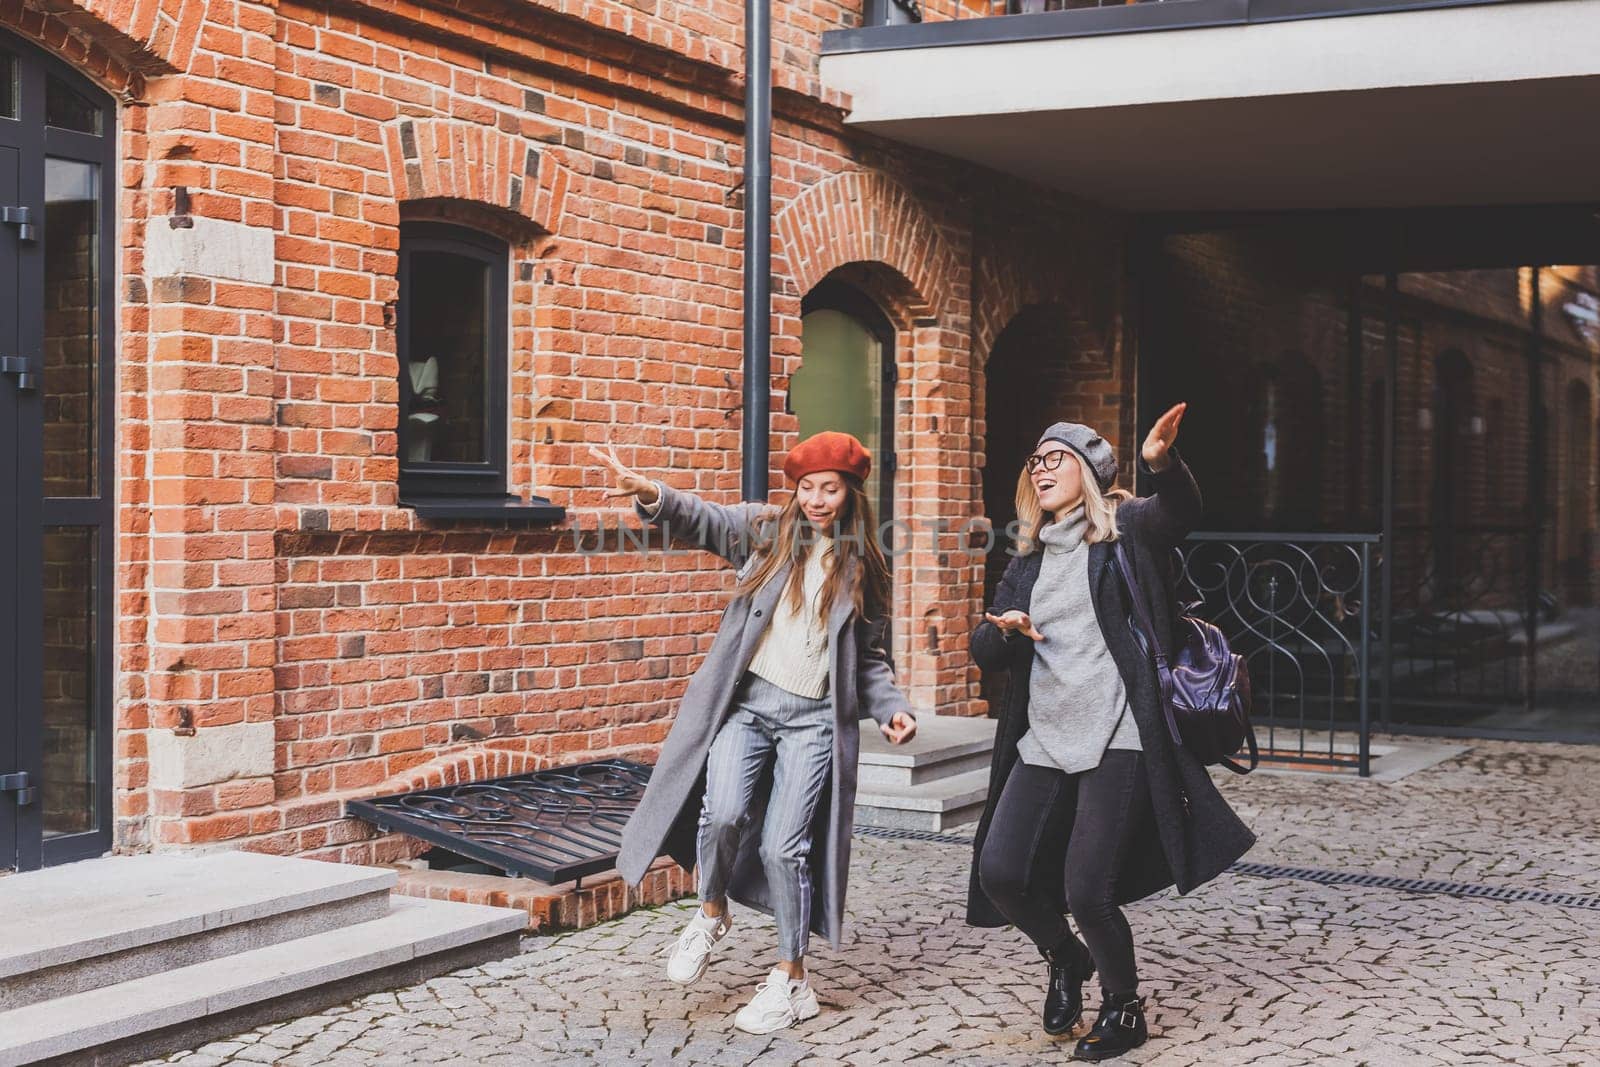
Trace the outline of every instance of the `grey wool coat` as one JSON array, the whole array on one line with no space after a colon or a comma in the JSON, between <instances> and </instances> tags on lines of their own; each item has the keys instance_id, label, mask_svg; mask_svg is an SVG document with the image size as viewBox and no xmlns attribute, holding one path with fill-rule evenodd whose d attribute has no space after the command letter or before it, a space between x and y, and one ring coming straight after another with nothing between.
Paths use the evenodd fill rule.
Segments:
<instances>
[{"instance_id":1,"label":"grey wool coat","mask_svg":"<svg viewBox=\"0 0 1600 1067\"><path fill-rule=\"evenodd\" d=\"M1127 587L1113 566L1114 550L1110 541L1089 545L1088 571L1095 612L1108 647L1122 674L1144 753L1152 801L1148 825L1138 827L1115 883L1116 903L1131 902L1173 885L1185 894L1227 869L1253 845L1255 838L1219 793L1207 770L1188 750L1173 744L1165 724L1153 661L1144 655L1135 639ZM1155 494L1122 502L1117 511L1119 535L1133 563L1142 590L1156 601L1147 605L1159 634L1171 635L1176 614L1174 548L1198 522L1202 509L1199 491L1188 469L1173 449L1171 464L1159 474L1140 464L1154 478ZM984 620L971 636L972 655L985 671L1010 671L1010 685L998 720L987 805L977 829L968 903L968 923L986 928L1009 923L983 891L976 871L999 796L1017 759L1016 745L1028 728L1029 682L1034 642L1024 636L1007 640L996 626ZM1043 554L1037 551L1014 558L1005 572L990 611L997 615L1013 609L1028 611ZM1048 639L1050 620L1034 619Z\"/></svg>"},{"instance_id":2,"label":"grey wool coat","mask_svg":"<svg viewBox=\"0 0 1600 1067\"><path fill-rule=\"evenodd\" d=\"M752 594L734 597L725 610L711 648L690 680L643 797L623 833L617 869L630 884L638 884L655 858L666 853L688 870L695 866L697 826L704 789L705 768L711 743L730 712L733 694L769 624L793 563L785 563L769 582ZM813 891L811 930L838 948L841 942L852 834L859 744L858 720L863 712L884 725L899 711L912 715L910 704L895 684L892 665L880 642L881 624L860 619L849 596L836 597L829 616L830 688L835 718L832 771L814 821L810 857ZM640 516L674 537L692 541L725 558L743 574L756 565L759 529L774 511L763 504L719 505L658 484L664 500L653 519L640 508ZM758 848L771 772L759 787L730 884L730 896L741 904L772 913L770 895Z\"/></svg>"}]
</instances>

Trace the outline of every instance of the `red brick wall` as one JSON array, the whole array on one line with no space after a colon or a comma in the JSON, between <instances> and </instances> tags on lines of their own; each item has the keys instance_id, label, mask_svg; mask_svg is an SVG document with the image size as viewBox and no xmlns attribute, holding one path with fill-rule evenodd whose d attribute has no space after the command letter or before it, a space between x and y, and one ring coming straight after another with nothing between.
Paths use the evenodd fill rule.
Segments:
<instances>
[{"instance_id":1,"label":"red brick wall","mask_svg":"<svg viewBox=\"0 0 1600 1067\"><path fill-rule=\"evenodd\" d=\"M381 860L409 848L340 818L340 799L394 786L438 761L483 768L492 749L523 768L651 747L664 738L677 697L710 642L731 576L708 557L577 551L574 531L634 521L605 500L586 447L610 439L628 463L725 502L739 494L742 5L534 2L511 14L470 6L251 4L141 3L77 7L52 20L10 8L4 23L83 65L119 94L123 171L118 399L121 452L116 789L119 845L130 848L235 840L257 848ZM897 331L897 515L956 527L982 510L984 365L997 336L1023 307L1072 295L1062 327L1083 365L1058 381L1082 416L1127 430L1118 220L952 162L850 134L816 78L818 34L860 21L858 5L775 8L774 459L795 442L781 397L800 360L800 298L835 271L878 300ZM399 222L448 217L497 233L511 244L509 489L548 496L571 512L560 530L421 520L397 504L395 315ZM895 571L896 658L917 707L964 715L983 711L965 640L982 598L982 560L961 554L957 534L919 530ZM250 722L275 724L274 773L204 786L150 790L145 734ZM237 222L273 233L270 279L153 275L144 261L148 232L193 218ZM1006 213L1027 202L1034 225Z\"/></svg>"}]
</instances>

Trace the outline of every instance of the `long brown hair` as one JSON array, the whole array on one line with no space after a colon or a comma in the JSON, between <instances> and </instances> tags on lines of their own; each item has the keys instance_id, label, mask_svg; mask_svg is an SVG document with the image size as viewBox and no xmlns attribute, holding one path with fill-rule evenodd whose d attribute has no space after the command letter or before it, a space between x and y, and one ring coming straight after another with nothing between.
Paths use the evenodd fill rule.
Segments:
<instances>
[{"instance_id":1,"label":"long brown hair","mask_svg":"<svg viewBox=\"0 0 1600 1067\"><path fill-rule=\"evenodd\" d=\"M1119 533L1116 517L1117 506L1124 500L1133 498L1133 494L1122 488L1100 489L1095 474L1081 455L1069 448L1068 454L1078 464L1082 489L1081 502L1086 514L1087 527L1084 533L1084 542L1089 544L1117 540ZM1045 515L1026 464L1019 477L1015 502L1019 531L1017 539L1017 554L1026 555L1037 549L1039 531L1045 523Z\"/></svg>"},{"instance_id":2,"label":"long brown hair","mask_svg":"<svg viewBox=\"0 0 1600 1067\"><path fill-rule=\"evenodd\" d=\"M847 490L846 501L833 535L833 562L820 597L819 616L825 627L835 599L844 592L857 559L862 563L861 577L849 590L856 613L868 621L883 617L888 609L890 583L888 566L879 543L873 506L860 480L840 472ZM803 606L804 563L817 544L816 531L804 517L797 492L769 520L757 545L761 560L738 586L735 595L748 595L766 584L787 560L795 560L784 594L795 611Z\"/></svg>"}]
</instances>

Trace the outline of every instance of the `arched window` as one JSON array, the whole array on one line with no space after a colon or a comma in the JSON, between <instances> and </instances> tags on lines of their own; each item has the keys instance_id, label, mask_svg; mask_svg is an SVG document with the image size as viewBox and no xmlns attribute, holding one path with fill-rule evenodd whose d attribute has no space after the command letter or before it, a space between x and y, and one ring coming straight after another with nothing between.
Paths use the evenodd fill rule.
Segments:
<instances>
[{"instance_id":1,"label":"arched window","mask_svg":"<svg viewBox=\"0 0 1600 1067\"><path fill-rule=\"evenodd\" d=\"M1505 403L1498 398L1489 400L1486 408L1484 445L1486 502L1490 509L1498 510L1505 506L1507 453Z\"/></svg>"},{"instance_id":2,"label":"arched window","mask_svg":"<svg viewBox=\"0 0 1600 1067\"><path fill-rule=\"evenodd\" d=\"M1381 517L1384 486L1384 442L1390 431L1389 422L1387 384L1385 379L1379 378L1370 382L1367 410L1367 428L1363 435L1363 446L1367 449L1366 482L1362 506L1363 514Z\"/></svg>"},{"instance_id":3,"label":"arched window","mask_svg":"<svg viewBox=\"0 0 1600 1067\"><path fill-rule=\"evenodd\" d=\"M400 397L399 442L401 494L408 502L433 496L503 496L506 484L508 249L503 241L464 227L431 222L406 222L401 229L397 331Z\"/></svg>"},{"instance_id":4,"label":"arched window","mask_svg":"<svg viewBox=\"0 0 1600 1067\"><path fill-rule=\"evenodd\" d=\"M1452 349L1441 354L1436 362L1433 395L1433 479L1431 495L1431 527L1435 564L1435 593L1445 605L1458 606L1465 591L1464 580L1473 564L1470 554L1471 542L1464 527L1469 524L1471 506L1470 487L1476 465L1471 449L1474 400L1472 366L1463 353Z\"/></svg>"},{"instance_id":5,"label":"arched window","mask_svg":"<svg viewBox=\"0 0 1600 1067\"><path fill-rule=\"evenodd\" d=\"M1591 484L1593 477L1593 414L1590 390L1582 381L1572 381L1567 388L1565 424L1563 438L1562 489L1557 502L1560 513L1562 535L1560 567L1569 602L1588 603L1590 599L1588 575L1594 516L1591 501Z\"/></svg>"},{"instance_id":6,"label":"arched window","mask_svg":"<svg viewBox=\"0 0 1600 1067\"><path fill-rule=\"evenodd\" d=\"M0 869L64 862L105 852L111 842L111 666L115 546L114 349L116 114L111 98L67 65L0 31L0 360L0 587L0 679L9 705L0 720L0 773L24 772L36 800L21 805L0 794Z\"/></svg>"},{"instance_id":7,"label":"arched window","mask_svg":"<svg viewBox=\"0 0 1600 1067\"><path fill-rule=\"evenodd\" d=\"M802 364L791 379L788 397L789 410L798 417L801 440L826 429L852 433L873 453L874 463L865 490L877 509L880 528L892 520L895 461L893 434L893 403L895 382L894 331L888 319L872 300L853 286L825 279L802 302Z\"/></svg>"},{"instance_id":8,"label":"arched window","mask_svg":"<svg viewBox=\"0 0 1600 1067\"><path fill-rule=\"evenodd\" d=\"M1471 503L1469 493L1474 464L1471 450L1474 400L1472 366L1463 353L1450 349L1439 356L1435 370L1433 429L1433 468L1434 474L1433 497L1434 522L1454 527L1464 516Z\"/></svg>"},{"instance_id":9,"label":"arched window","mask_svg":"<svg viewBox=\"0 0 1600 1067\"><path fill-rule=\"evenodd\" d=\"M1317 522L1322 494L1321 477L1323 453L1327 443L1323 440L1320 379L1313 367L1301 355L1290 353L1275 363L1258 365L1255 372L1249 424L1252 434L1248 447L1260 497L1258 505L1267 524L1310 528Z\"/></svg>"}]
</instances>

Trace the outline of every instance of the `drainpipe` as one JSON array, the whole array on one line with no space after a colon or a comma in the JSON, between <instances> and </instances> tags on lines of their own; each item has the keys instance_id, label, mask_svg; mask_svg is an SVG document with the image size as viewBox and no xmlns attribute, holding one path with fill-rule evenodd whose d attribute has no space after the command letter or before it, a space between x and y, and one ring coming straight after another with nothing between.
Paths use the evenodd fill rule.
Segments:
<instances>
[{"instance_id":1,"label":"drainpipe","mask_svg":"<svg viewBox=\"0 0 1600 1067\"><path fill-rule=\"evenodd\" d=\"M771 368L771 246L771 154L772 142L770 22L770 0L746 0L745 175L743 303L744 307L743 350L742 496L747 501L766 501L768 493Z\"/></svg>"}]
</instances>

